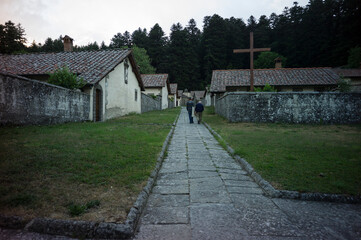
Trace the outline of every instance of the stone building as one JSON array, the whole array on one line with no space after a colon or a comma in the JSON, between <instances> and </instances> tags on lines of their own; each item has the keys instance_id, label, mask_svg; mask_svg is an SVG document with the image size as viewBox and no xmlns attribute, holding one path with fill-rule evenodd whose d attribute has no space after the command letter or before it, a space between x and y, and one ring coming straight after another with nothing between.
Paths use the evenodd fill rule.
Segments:
<instances>
[{"instance_id":1,"label":"stone building","mask_svg":"<svg viewBox=\"0 0 361 240\"><path fill-rule=\"evenodd\" d=\"M141 75L145 90L145 94L150 95L157 96L161 96L162 98L162 109L167 109L168 107L168 96L171 91L168 76L168 74L143 74Z\"/></svg>"},{"instance_id":2,"label":"stone building","mask_svg":"<svg viewBox=\"0 0 361 240\"><path fill-rule=\"evenodd\" d=\"M202 102L205 106L205 95L206 91L204 90L200 90L202 91L192 91L192 96L195 102L197 103L198 101L202 101Z\"/></svg>"},{"instance_id":3,"label":"stone building","mask_svg":"<svg viewBox=\"0 0 361 240\"><path fill-rule=\"evenodd\" d=\"M183 90L178 90L177 93L177 106L183 106L184 104L182 102Z\"/></svg>"},{"instance_id":4,"label":"stone building","mask_svg":"<svg viewBox=\"0 0 361 240\"><path fill-rule=\"evenodd\" d=\"M130 49L122 50L116 49L108 50L90 51L72 52L72 45L73 40L67 36L64 39L64 52L54 53L38 53L15 55L0 55L0 72L8 73L42 81L47 81L49 78L49 74L62 67L67 66L71 72L76 74L84 80L86 84L81 90L90 95L90 105L89 120L94 121L102 121L124 115L132 112L141 113L141 92L144 88L140 73L131 50Z\"/></svg>"},{"instance_id":5,"label":"stone building","mask_svg":"<svg viewBox=\"0 0 361 240\"><path fill-rule=\"evenodd\" d=\"M178 93L178 84L176 83L171 83L170 86L170 94L168 95L169 99L171 99L173 104L175 105L172 107L177 107L178 105L177 97Z\"/></svg>"},{"instance_id":6,"label":"stone building","mask_svg":"<svg viewBox=\"0 0 361 240\"><path fill-rule=\"evenodd\" d=\"M320 92L327 91L331 91L336 89L340 78L331 68L278 68L274 69L254 69L254 87L263 87L267 84L271 85L279 92L291 92L314 91ZM214 70L212 76L210 91L212 95L212 106L214 104L215 99L221 97L225 92L248 91L250 90L250 69L241 69L239 70Z\"/></svg>"},{"instance_id":7,"label":"stone building","mask_svg":"<svg viewBox=\"0 0 361 240\"><path fill-rule=\"evenodd\" d=\"M332 70L341 77L345 79L350 85L350 91L355 92L360 92L361 90L361 69L346 69L336 68Z\"/></svg>"}]
</instances>

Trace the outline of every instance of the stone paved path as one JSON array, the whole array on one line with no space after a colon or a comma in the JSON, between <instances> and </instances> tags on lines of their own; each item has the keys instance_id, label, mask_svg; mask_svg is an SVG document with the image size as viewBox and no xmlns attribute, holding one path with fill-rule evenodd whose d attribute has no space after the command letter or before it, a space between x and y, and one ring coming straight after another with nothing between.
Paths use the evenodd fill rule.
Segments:
<instances>
[{"instance_id":1,"label":"stone paved path","mask_svg":"<svg viewBox=\"0 0 361 240\"><path fill-rule=\"evenodd\" d=\"M218 143L206 128L202 125L188 123L188 117L186 112L183 108L168 150L168 155L164 162L155 186L148 202L147 207L141 219L140 228L135 238L136 240L147 239L192 239L196 240L207 239L361 239L361 205L320 202L308 202L296 200L278 199L271 199L264 196L262 190Z\"/></svg>"}]
</instances>

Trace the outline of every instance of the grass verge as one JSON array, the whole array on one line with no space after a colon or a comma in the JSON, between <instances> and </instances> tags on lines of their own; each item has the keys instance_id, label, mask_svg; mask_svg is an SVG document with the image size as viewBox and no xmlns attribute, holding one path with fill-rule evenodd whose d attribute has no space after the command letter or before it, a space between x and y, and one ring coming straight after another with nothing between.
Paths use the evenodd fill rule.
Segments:
<instances>
[{"instance_id":1,"label":"grass verge","mask_svg":"<svg viewBox=\"0 0 361 240\"><path fill-rule=\"evenodd\" d=\"M255 169L259 173L277 189L292 190L303 192L311 192L332 193L352 195L361 195L361 125L320 125L261 123L231 123L214 113L214 109L209 107L205 109L204 120L229 143L237 155L245 158Z\"/></svg>"},{"instance_id":2,"label":"grass verge","mask_svg":"<svg viewBox=\"0 0 361 240\"><path fill-rule=\"evenodd\" d=\"M176 117L179 112L179 108L161 111L157 111L140 114L134 114L100 123L72 123L50 126L0 127L0 214L22 216L28 219L35 217L43 217L112 222L123 222L128 212L155 166L158 155Z\"/></svg>"}]
</instances>

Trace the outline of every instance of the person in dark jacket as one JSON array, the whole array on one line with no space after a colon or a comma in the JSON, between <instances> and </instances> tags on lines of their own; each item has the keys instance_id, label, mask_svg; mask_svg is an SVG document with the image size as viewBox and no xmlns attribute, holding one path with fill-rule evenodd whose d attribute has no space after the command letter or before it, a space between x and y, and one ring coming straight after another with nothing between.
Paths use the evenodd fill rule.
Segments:
<instances>
[{"instance_id":1,"label":"person in dark jacket","mask_svg":"<svg viewBox=\"0 0 361 240\"><path fill-rule=\"evenodd\" d=\"M186 105L186 109L187 109L189 115L189 119L191 124L193 123L192 110L193 112L194 103L190 97Z\"/></svg>"},{"instance_id":2,"label":"person in dark jacket","mask_svg":"<svg viewBox=\"0 0 361 240\"><path fill-rule=\"evenodd\" d=\"M201 102L200 100L196 105L195 108L195 115L197 116L198 120L198 124L200 124L202 119L202 112L204 111L204 107L202 103Z\"/></svg>"}]
</instances>

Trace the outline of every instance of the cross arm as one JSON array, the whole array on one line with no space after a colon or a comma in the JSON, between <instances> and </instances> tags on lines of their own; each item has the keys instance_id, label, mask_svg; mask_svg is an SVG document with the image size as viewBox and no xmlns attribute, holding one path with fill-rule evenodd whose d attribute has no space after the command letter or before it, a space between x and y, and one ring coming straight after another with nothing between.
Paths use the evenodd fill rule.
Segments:
<instances>
[{"instance_id":1,"label":"cross arm","mask_svg":"<svg viewBox=\"0 0 361 240\"><path fill-rule=\"evenodd\" d=\"M269 51L271 51L271 48L256 48L252 50L255 52Z\"/></svg>"},{"instance_id":2,"label":"cross arm","mask_svg":"<svg viewBox=\"0 0 361 240\"><path fill-rule=\"evenodd\" d=\"M267 51L271 51L271 48L256 48L252 49L235 49L234 48L233 53L239 53L254 52L258 52Z\"/></svg>"}]
</instances>

